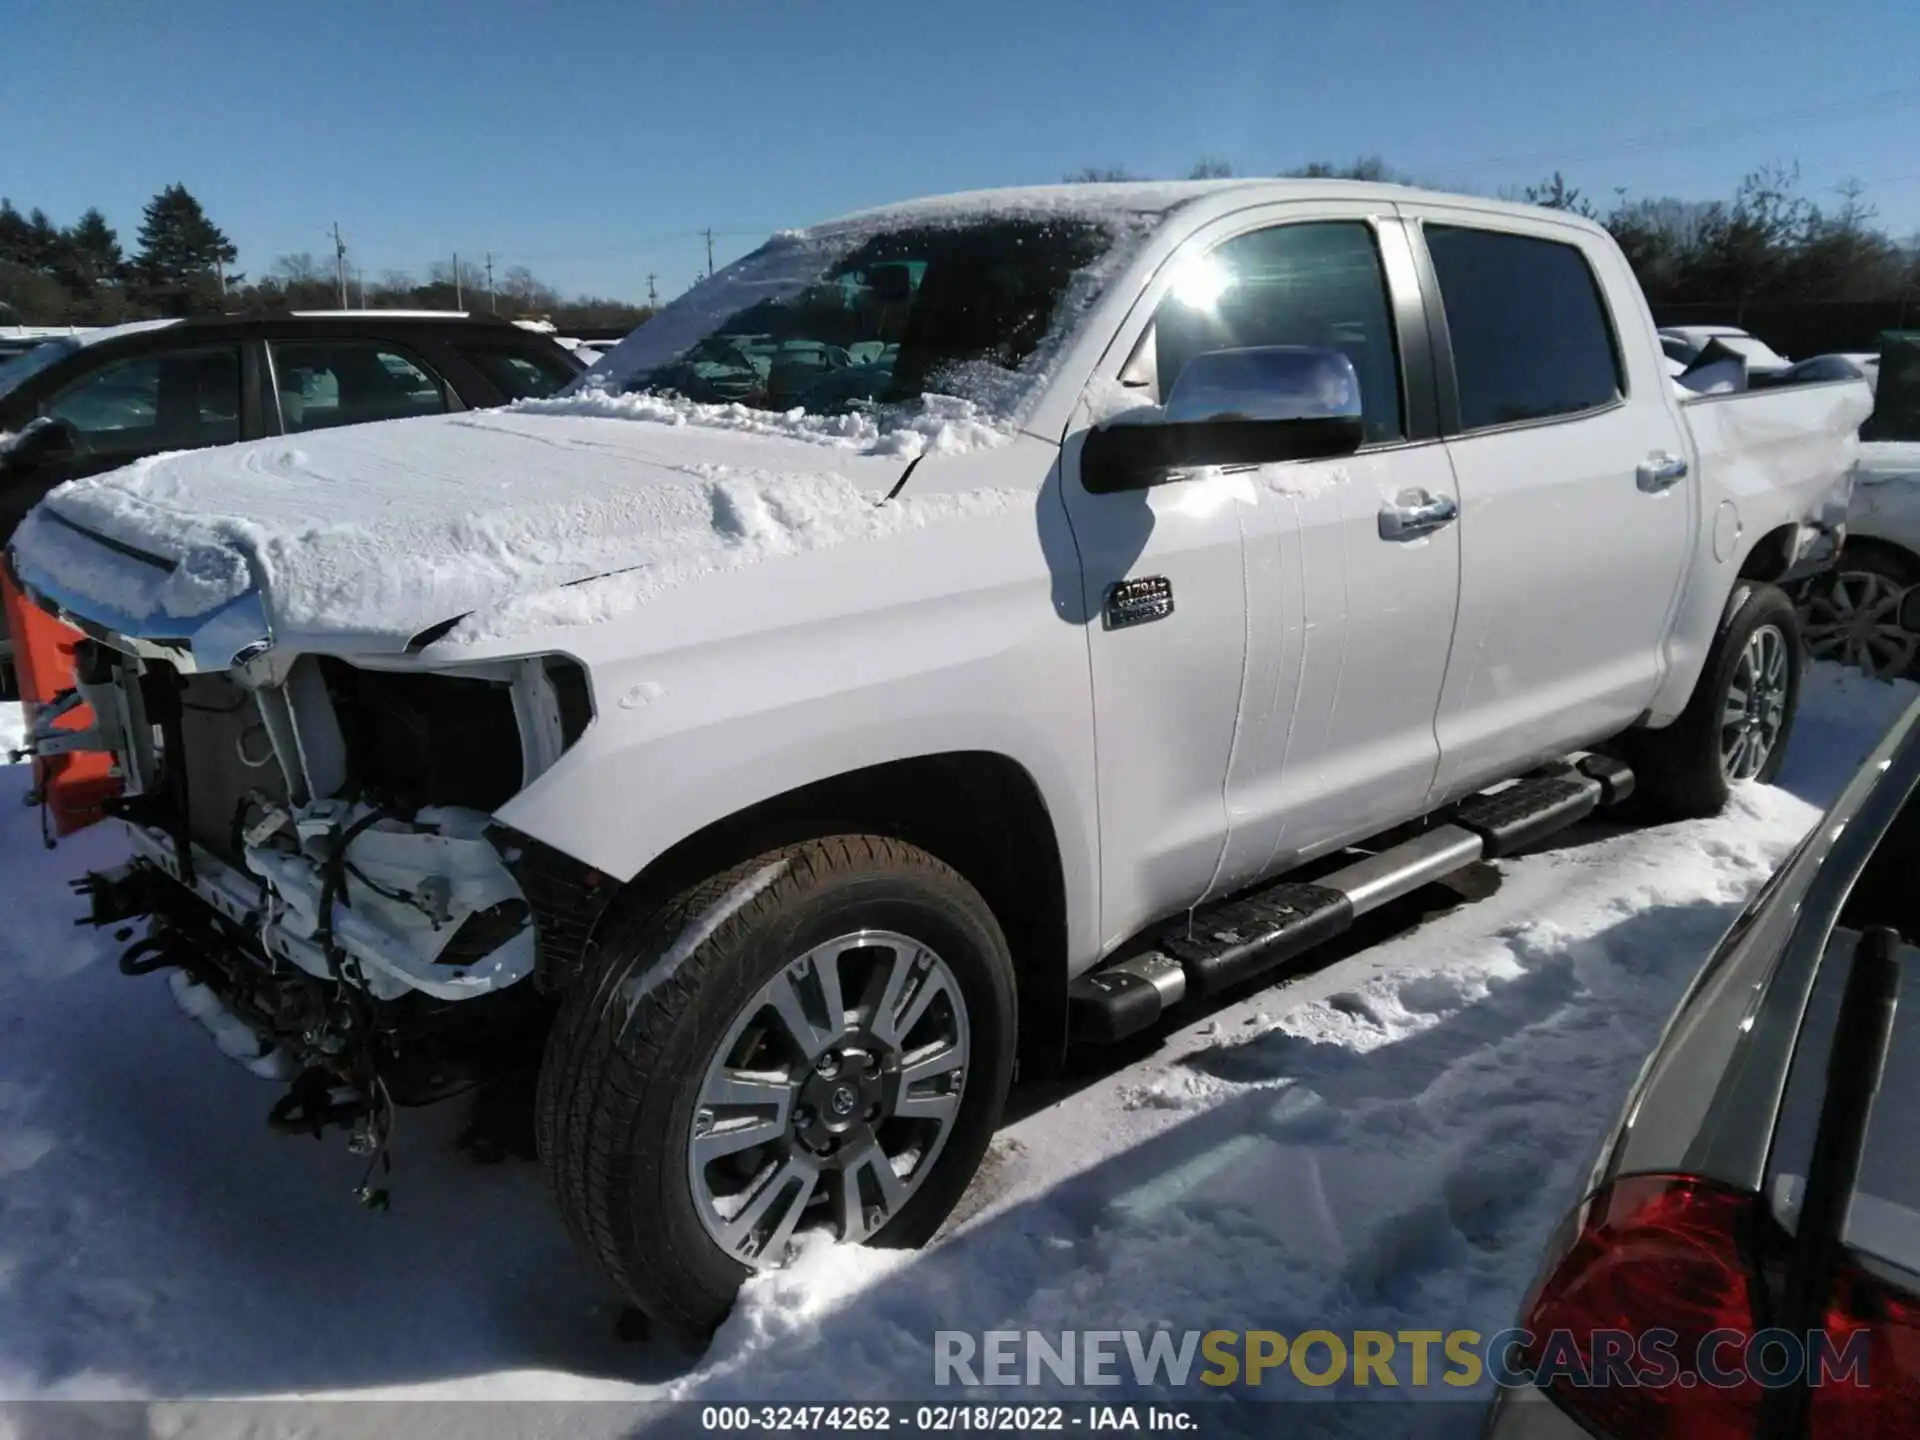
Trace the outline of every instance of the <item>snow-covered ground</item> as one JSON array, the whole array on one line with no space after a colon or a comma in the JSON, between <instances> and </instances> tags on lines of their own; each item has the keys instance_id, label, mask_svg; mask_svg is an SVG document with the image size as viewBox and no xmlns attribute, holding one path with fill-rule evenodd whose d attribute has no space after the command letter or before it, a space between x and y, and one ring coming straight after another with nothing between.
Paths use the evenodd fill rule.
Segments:
<instances>
[{"instance_id":1,"label":"snow-covered ground","mask_svg":"<svg viewBox=\"0 0 1920 1440\"><path fill-rule=\"evenodd\" d=\"M222 1058L156 979L122 979L108 937L74 929L65 878L113 856L114 837L92 831L45 852L20 767L0 768L0 1395L167 1399L155 1434L235 1434L250 1412L198 1403L212 1396L801 1400L931 1399L935 1329L1498 1329L1510 1319L1578 1172L1667 1013L1724 926L1916 692L1816 668L1780 785L1744 792L1720 819L1628 834L1588 825L1546 850L1482 872L1476 898L1312 973L1215 1012L1111 1073L1024 1100L951 1233L919 1255L822 1250L755 1282L704 1357L615 1336L615 1298L569 1245L531 1164L476 1165L454 1152L460 1107L402 1115L390 1214L361 1211L349 1196L361 1169L340 1143L274 1138L262 1122L276 1091ZM1473 1435L1480 1406L1426 1392L1432 1403L1395 1414L1395 1430ZM303 1411L301 1433L378 1433L372 1410ZM635 1411L605 1405L570 1414L574 1433L615 1433ZM1313 1417L1369 1434L1350 1409ZM1252 1417L1244 1408L1212 1411L1229 1431Z\"/></svg>"}]
</instances>

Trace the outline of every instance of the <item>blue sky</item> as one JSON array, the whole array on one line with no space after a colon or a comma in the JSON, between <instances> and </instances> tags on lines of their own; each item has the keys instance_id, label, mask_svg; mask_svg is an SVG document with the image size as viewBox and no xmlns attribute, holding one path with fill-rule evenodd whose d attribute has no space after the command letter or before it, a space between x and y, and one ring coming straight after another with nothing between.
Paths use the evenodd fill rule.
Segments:
<instances>
[{"instance_id":1,"label":"blue sky","mask_svg":"<svg viewBox=\"0 0 1920 1440\"><path fill-rule=\"evenodd\" d=\"M1005 183L1052 182L1089 163L1175 176L1206 155L1251 174L1374 152L1430 181L1491 190L1560 169L1590 192L1722 197L1757 163L1798 160L1806 194L1830 204L1835 183L1856 176L1895 233L1920 231L1920 6L1904 0L1820 4L1537 0L1208 3L1204 0L975 0L750 4L356 0L298 7L191 0L0 0L0 193L65 223L95 203L130 242L143 201L166 182L185 182L241 249L240 269L258 275L284 252L331 258L329 228L336 219L366 274L492 250L497 268L522 262L559 287L644 299L649 271L669 297L705 266L700 228L713 227L722 264L774 229L916 194Z\"/></svg>"}]
</instances>

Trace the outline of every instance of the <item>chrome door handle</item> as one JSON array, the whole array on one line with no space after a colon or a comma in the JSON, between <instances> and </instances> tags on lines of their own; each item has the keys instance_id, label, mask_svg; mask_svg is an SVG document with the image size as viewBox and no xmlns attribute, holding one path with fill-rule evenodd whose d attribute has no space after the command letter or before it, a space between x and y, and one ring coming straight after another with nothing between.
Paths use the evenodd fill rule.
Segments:
<instances>
[{"instance_id":1,"label":"chrome door handle","mask_svg":"<svg viewBox=\"0 0 1920 1440\"><path fill-rule=\"evenodd\" d=\"M1434 496L1424 490L1404 491L1392 502L1382 507L1377 518L1380 538L1391 541L1404 541L1419 538L1445 527L1458 517L1457 503L1449 496Z\"/></svg>"},{"instance_id":2,"label":"chrome door handle","mask_svg":"<svg viewBox=\"0 0 1920 1440\"><path fill-rule=\"evenodd\" d=\"M1656 493L1666 490L1688 474L1689 467L1686 459L1663 453L1657 453L1650 456L1637 467L1636 478L1638 488L1643 492Z\"/></svg>"}]
</instances>

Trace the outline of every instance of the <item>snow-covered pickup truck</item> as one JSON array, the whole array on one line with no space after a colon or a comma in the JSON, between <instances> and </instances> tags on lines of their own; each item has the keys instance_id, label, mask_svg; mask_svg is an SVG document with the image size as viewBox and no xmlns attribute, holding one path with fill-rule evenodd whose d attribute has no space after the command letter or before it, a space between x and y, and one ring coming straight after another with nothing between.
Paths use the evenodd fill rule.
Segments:
<instances>
[{"instance_id":1,"label":"snow-covered pickup truck","mask_svg":"<svg viewBox=\"0 0 1920 1440\"><path fill-rule=\"evenodd\" d=\"M78 741L43 716L36 744L110 747L124 771L131 861L82 881L100 925L150 917L124 968L172 968L189 1007L257 1035L256 1070L297 1072L282 1119L353 1118L363 1150L382 1145L392 1105L434 1099L541 1046L537 1143L569 1226L634 1300L674 1327L714 1324L750 1267L779 1262L802 1234L908 1244L930 1236L970 1182L1020 1060L1037 1067L1251 978L1439 876L1527 844L1630 791L1654 813L1703 813L1778 764L1793 717L1801 646L1780 581L1832 554L1869 390L1857 382L1677 400L1644 298L1603 230L1565 214L1367 184L1265 181L988 192L909 204L778 237L663 310L560 398L153 459L59 489L26 518L10 550L15 577L37 603L84 630L78 689L98 723Z\"/></svg>"}]
</instances>

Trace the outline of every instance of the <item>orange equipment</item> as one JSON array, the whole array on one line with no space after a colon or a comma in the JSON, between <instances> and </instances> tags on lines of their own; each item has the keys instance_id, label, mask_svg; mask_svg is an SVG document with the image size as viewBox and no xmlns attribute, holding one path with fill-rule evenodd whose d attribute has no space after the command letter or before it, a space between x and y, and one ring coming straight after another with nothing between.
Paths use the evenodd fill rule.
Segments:
<instances>
[{"instance_id":1,"label":"orange equipment","mask_svg":"<svg viewBox=\"0 0 1920 1440\"><path fill-rule=\"evenodd\" d=\"M0 603L4 606L5 625L13 640L14 662L29 729L36 709L47 706L75 684L74 649L84 637L28 602L0 567ZM121 779L113 773L113 757L107 753L87 751L50 756L34 761L35 790L42 796L56 834L68 835L104 818L104 803L121 792ZM80 704L57 721L60 729L85 730L94 724L91 708Z\"/></svg>"}]
</instances>

